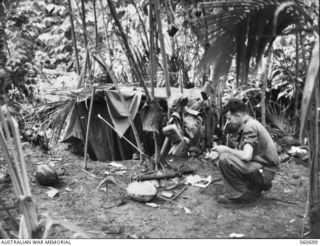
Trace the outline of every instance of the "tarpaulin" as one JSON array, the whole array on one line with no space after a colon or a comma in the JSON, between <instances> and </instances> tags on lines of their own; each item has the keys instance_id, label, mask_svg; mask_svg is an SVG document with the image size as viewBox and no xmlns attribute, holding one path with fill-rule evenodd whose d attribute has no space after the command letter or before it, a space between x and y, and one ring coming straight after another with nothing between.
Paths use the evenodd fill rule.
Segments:
<instances>
[{"instance_id":1,"label":"tarpaulin","mask_svg":"<svg viewBox=\"0 0 320 246\"><path fill-rule=\"evenodd\" d=\"M122 87L121 92L128 106L124 105L121 100L118 92L110 89L96 91L89 131L88 146L88 153L91 159L103 161L124 160L131 159L136 150L122 138L120 138L115 131L98 117L98 114L114 127L120 136L124 136L129 139L132 143L136 144L132 129L128 117L128 108L138 132L139 137L147 154L151 156L154 152L154 142L152 133L143 130L153 131L157 129L161 119L162 113L152 107L146 108L139 113L139 108L145 99L141 100L143 95L142 89L137 89L130 87ZM79 150L83 150L85 139L86 130L88 119L88 113L90 105L90 97L86 96L79 100L74 104L63 141L83 145ZM158 100L166 100L165 88L155 88L155 98ZM196 90L184 89L189 98L198 98L202 95ZM199 123L191 121L186 123L187 126L191 125L193 135L197 136L196 125ZM172 88L172 93L178 92L178 88ZM163 143L163 139L159 139L159 144ZM159 135L161 136L161 130Z\"/></svg>"},{"instance_id":2,"label":"tarpaulin","mask_svg":"<svg viewBox=\"0 0 320 246\"><path fill-rule=\"evenodd\" d=\"M122 160L131 159L132 155L135 151L132 146L119 137L105 122L98 118L98 114L111 124L111 118L105 101L101 96L99 101L95 97L90 124L88 142L88 153L91 159L96 159L101 161ZM75 103L73 108L67 129L63 141L74 143L78 140L81 140L83 144L85 141L86 128L88 120L88 110L90 103L83 102ZM124 134L131 142L136 143L131 129Z\"/></svg>"},{"instance_id":3,"label":"tarpaulin","mask_svg":"<svg viewBox=\"0 0 320 246\"><path fill-rule=\"evenodd\" d=\"M142 94L141 92L132 92L130 96L130 94L124 95L124 98L127 105L124 105L122 102L118 91L105 91L106 94L105 99L107 103L108 110L114 127L118 133L121 138L123 135L127 130L130 126L130 122L128 118L129 114L130 116L130 113L133 120L135 118L138 111L141 100Z\"/></svg>"},{"instance_id":4,"label":"tarpaulin","mask_svg":"<svg viewBox=\"0 0 320 246\"><path fill-rule=\"evenodd\" d=\"M146 104L142 107L141 112L141 116L143 128L144 131L152 132L156 132L159 133L159 125L163 116L164 111L163 109L158 107L155 103L153 103L150 105Z\"/></svg>"}]
</instances>

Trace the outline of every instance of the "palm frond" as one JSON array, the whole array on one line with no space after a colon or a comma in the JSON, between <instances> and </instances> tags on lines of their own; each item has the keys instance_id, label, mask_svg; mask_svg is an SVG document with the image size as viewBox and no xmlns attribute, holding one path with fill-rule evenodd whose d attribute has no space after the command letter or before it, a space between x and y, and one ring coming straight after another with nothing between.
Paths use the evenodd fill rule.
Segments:
<instances>
[{"instance_id":1,"label":"palm frond","mask_svg":"<svg viewBox=\"0 0 320 246\"><path fill-rule=\"evenodd\" d=\"M204 8L206 13L198 17L188 19L191 28L202 44L208 46L203 57L198 66L200 72L205 70L207 66L213 64L215 74L224 74L228 72L225 68L229 67L229 59L224 60L222 58L235 56L237 79L244 84L246 83L250 62L253 61L253 64L258 64L267 46L271 45L276 36L280 35L288 26L304 21L311 21L304 12L299 0L293 0L290 5L285 3L289 2L285 0L228 0L218 1L212 0L207 2L195 1L199 9ZM278 8L283 8L278 11L276 16L275 14ZM273 25L276 18L276 26ZM225 62L225 66L220 64ZM194 8L194 2L192 8Z\"/></svg>"},{"instance_id":2,"label":"palm frond","mask_svg":"<svg viewBox=\"0 0 320 246\"><path fill-rule=\"evenodd\" d=\"M27 129L32 127L40 121L39 131L45 131L48 129L52 129L52 133L50 143L55 144L59 140L60 134L62 130L68 116L76 100L69 99L71 100L63 100L46 104L39 107L36 110L29 114L25 120L25 124Z\"/></svg>"}]
</instances>

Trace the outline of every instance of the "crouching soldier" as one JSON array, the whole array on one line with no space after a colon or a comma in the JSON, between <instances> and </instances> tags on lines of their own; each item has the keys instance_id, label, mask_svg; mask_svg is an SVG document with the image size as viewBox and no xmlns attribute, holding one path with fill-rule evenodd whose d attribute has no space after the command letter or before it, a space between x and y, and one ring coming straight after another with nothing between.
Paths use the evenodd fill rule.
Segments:
<instances>
[{"instance_id":1,"label":"crouching soldier","mask_svg":"<svg viewBox=\"0 0 320 246\"><path fill-rule=\"evenodd\" d=\"M225 194L218 197L218 201L222 203L229 203L246 202L257 199L262 192L270 189L272 185L271 183L279 166L279 158L275 144L271 136L262 124L248 115L246 104L241 100L231 99L226 106L226 116L228 124L233 128L237 128L239 133L238 149L233 149L224 145L219 145L212 149L219 153L218 166L221 173L224 186Z\"/></svg>"}]
</instances>

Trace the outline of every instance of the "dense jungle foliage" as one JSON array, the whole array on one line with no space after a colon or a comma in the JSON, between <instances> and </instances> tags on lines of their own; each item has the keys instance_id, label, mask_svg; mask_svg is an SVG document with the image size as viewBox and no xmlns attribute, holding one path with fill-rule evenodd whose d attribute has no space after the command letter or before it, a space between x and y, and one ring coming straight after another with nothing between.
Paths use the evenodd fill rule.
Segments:
<instances>
[{"instance_id":1,"label":"dense jungle foliage","mask_svg":"<svg viewBox=\"0 0 320 246\"><path fill-rule=\"evenodd\" d=\"M319 187L319 163L319 63L319 2L312 0L285 2L287 1L211 1L207 2L182 0L172 0L160 1L159 10L147 0L85 1L60 0L18 1L0 0L0 99L1 105L7 104L9 111L17 117L22 128L29 124L30 116L50 100L45 96L48 87L66 90L112 83L115 77L120 84L152 86L151 74L155 74L156 86L161 87L166 86L188 88L197 87L202 88L208 81L213 88L213 106L220 117L221 106L231 97L241 96L247 99L253 114L267 124L275 139L291 136L302 140L305 136L311 152L310 165L311 212L316 224L320 222ZM160 15L162 29L154 23L157 15ZM150 54L154 54L155 63L151 62ZM103 70L105 65L110 73ZM154 39L150 40L151 32Z\"/></svg>"}]
</instances>

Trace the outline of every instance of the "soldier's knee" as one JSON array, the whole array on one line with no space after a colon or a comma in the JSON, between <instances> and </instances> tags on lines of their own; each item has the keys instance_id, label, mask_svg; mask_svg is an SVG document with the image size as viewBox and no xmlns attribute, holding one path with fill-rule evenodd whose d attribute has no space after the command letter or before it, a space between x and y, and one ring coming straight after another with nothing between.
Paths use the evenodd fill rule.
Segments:
<instances>
[{"instance_id":1,"label":"soldier's knee","mask_svg":"<svg viewBox=\"0 0 320 246\"><path fill-rule=\"evenodd\" d=\"M229 157L227 153L221 153L219 157L218 164L219 165L224 165L228 163L228 157Z\"/></svg>"}]
</instances>

